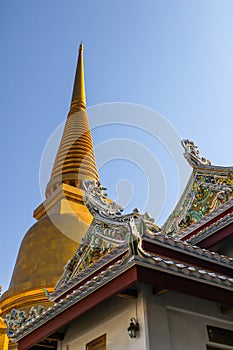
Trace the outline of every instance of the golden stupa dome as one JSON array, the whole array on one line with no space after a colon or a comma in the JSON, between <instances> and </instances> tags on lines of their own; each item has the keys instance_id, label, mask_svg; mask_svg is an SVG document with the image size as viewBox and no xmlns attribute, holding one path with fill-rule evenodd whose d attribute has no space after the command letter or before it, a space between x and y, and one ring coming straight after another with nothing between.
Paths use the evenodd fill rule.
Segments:
<instances>
[{"instance_id":1,"label":"golden stupa dome","mask_svg":"<svg viewBox=\"0 0 233 350\"><path fill-rule=\"evenodd\" d=\"M21 244L17 259L10 283L10 287L11 293L16 293L20 290L25 289L29 289L33 287L39 287L42 285L54 286L63 271L64 266L67 261L77 249L77 240L73 240L69 237L81 236L85 235L88 225L82 221L81 222L77 216L70 214L54 214L49 217L47 215L32 226L26 234Z\"/></svg>"},{"instance_id":2,"label":"golden stupa dome","mask_svg":"<svg viewBox=\"0 0 233 350\"><path fill-rule=\"evenodd\" d=\"M79 55L71 104L63 134L46 191L46 199L34 212L34 216L38 221L27 232L21 244L8 291L3 294L0 300L0 306L4 314L10 312L13 308L27 311L33 306L49 306L46 290L51 292L64 271L64 267L68 260L73 256L79 245L92 220L92 217L85 205L83 199L83 191L81 187L82 180L87 179L98 180L98 175L86 108L83 60L83 47L81 43L79 50Z\"/></svg>"},{"instance_id":3,"label":"golden stupa dome","mask_svg":"<svg viewBox=\"0 0 233 350\"><path fill-rule=\"evenodd\" d=\"M26 234L21 244L8 291L2 297L1 307L4 314L13 308L22 308L26 311L32 306L43 304L46 298L43 288L51 291L63 272L64 267L69 258L74 255L78 245L78 241L71 238L79 238L84 235L89 225L81 220L76 215L70 214L53 214L49 216L46 215L33 225Z\"/></svg>"}]
</instances>

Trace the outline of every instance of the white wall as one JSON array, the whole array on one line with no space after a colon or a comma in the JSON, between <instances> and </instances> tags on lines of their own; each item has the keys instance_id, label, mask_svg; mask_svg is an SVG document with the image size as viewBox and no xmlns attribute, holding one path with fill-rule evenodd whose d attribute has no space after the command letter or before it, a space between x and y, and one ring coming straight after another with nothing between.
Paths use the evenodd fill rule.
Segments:
<instances>
[{"instance_id":1,"label":"white wall","mask_svg":"<svg viewBox=\"0 0 233 350\"><path fill-rule=\"evenodd\" d=\"M66 333L65 338L61 347L61 350L67 350L67 344L69 350L85 350L86 344L105 333L107 334L107 350L135 350L150 349L147 345L147 331L145 327L147 323L145 320L146 315L145 310L143 293L139 292L138 300L116 297L109 300L102 305L89 312L85 315L81 317L72 324ZM140 333L138 338L134 339L130 339L128 335L127 329L129 325L131 317L136 317L136 312L140 326Z\"/></svg>"},{"instance_id":2,"label":"white wall","mask_svg":"<svg viewBox=\"0 0 233 350\"><path fill-rule=\"evenodd\" d=\"M151 349L168 350L206 350L206 344L212 345L217 347L217 344L209 342L206 325L210 325L222 328L233 330L233 315L231 314L224 316L221 312L220 306L216 303L174 292L169 291L155 298L148 295L149 312L150 330L150 345ZM233 349L230 347L224 346L224 349Z\"/></svg>"}]
</instances>

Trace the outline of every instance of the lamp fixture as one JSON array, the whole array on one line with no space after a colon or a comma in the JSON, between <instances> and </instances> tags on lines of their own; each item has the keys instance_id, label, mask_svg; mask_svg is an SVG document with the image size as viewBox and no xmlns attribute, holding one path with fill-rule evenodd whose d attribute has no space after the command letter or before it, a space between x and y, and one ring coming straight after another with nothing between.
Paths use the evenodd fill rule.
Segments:
<instances>
[{"instance_id":1,"label":"lamp fixture","mask_svg":"<svg viewBox=\"0 0 233 350\"><path fill-rule=\"evenodd\" d=\"M139 324L135 318L134 317L130 319L130 324L127 330L129 335L129 337L133 339L136 338L139 331Z\"/></svg>"}]
</instances>

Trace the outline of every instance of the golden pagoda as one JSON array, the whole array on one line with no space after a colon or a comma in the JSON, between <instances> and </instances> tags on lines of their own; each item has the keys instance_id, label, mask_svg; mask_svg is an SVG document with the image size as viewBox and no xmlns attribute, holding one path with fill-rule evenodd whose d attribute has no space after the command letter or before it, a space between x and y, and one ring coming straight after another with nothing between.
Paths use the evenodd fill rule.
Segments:
<instances>
[{"instance_id":1,"label":"golden pagoda","mask_svg":"<svg viewBox=\"0 0 233 350\"><path fill-rule=\"evenodd\" d=\"M46 189L46 200L34 210L34 217L38 220L27 232L21 244L9 288L2 296L0 300L0 306L4 316L13 309L28 311L33 307L50 305L44 292L52 290L63 272L64 266L69 258L74 254L81 240L92 220L91 216L83 201L83 191L81 187L82 180L87 179L98 180L98 175L86 107L83 55L83 44L79 48L78 60L70 109L67 118L62 138L57 153L49 182Z\"/></svg>"}]
</instances>

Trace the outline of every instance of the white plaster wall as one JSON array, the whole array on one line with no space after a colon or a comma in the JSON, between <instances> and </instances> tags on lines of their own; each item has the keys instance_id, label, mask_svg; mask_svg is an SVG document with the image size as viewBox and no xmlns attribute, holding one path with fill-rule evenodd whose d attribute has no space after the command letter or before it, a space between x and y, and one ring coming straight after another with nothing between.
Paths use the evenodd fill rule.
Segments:
<instances>
[{"instance_id":1,"label":"white plaster wall","mask_svg":"<svg viewBox=\"0 0 233 350\"><path fill-rule=\"evenodd\" d=\"M226 322L221 322L217 319L215 320L210 317L202 315L197 314L187 313L182 310L172 310L168 310L169 327L171 343L172 343L172 350L177 350L189 348L187 349L192 350L206 350L206 344L215 344L209 342L206 325L210 325L215 326L222 328L229 329L233 330L233 324Z\"/></svg>"},{"instance_id":2,"label":"white plaster wall","mask_svg":"<svg viewBox=\"0 0 233 350\"><path fill-rule=\"evenodd\" d=\"M206 325L210 325L222 328L233 330L233 319L232 314L226 315L222 315L219 304L198 298L191 297L183 294L168 292L163 296L156 298L155 303L162 308L162 319L167 318L167 326L163 324L163 330L166 331L169 338L170 348L168 348L165 344L158 348L161 350L206 350L206 344L212 345L220 348L229 349L233 349L233 347L222 346L209 342ZM151 349L156 349L155 345L156 343L151 338ZM150 323L153 325L153 319ZM160 310L156 307L158 311Z\"/></svg>"},{"instance_id":3,"label":"white plaster wall","mask_svg":"<svg viewBox=\"0 0 233 350\"><path fill-rule=\"evenodd\" d=\"M170 338L168 324L168 317L166 305L159 304L155 301L153 297L149 295L147 300L148 306L148 327L149 339L150 349L167 350L171 350Z\"/></svg>"},{"instance_id":4,"label":"white plaster wall","mask_svg":"<svg viewBox=\"0 0 233 350\"><path fill-rule=\"evenodd\" d=\"M107 349L110 350L143 350L141 349L149 350L146 323L146 309L144 303L145 301L143 292L140 292L137 300L117 297L113 298L96 308L90 311L72 323L66 333L65 337L60 350L85 350L86 344L98 337L106 333L107 339ZM129 325L131 317L136 317L136 312L140 328L139 336L135 339L130 339L128 335L127 329Z\"/></svg>"}]
</instances>

